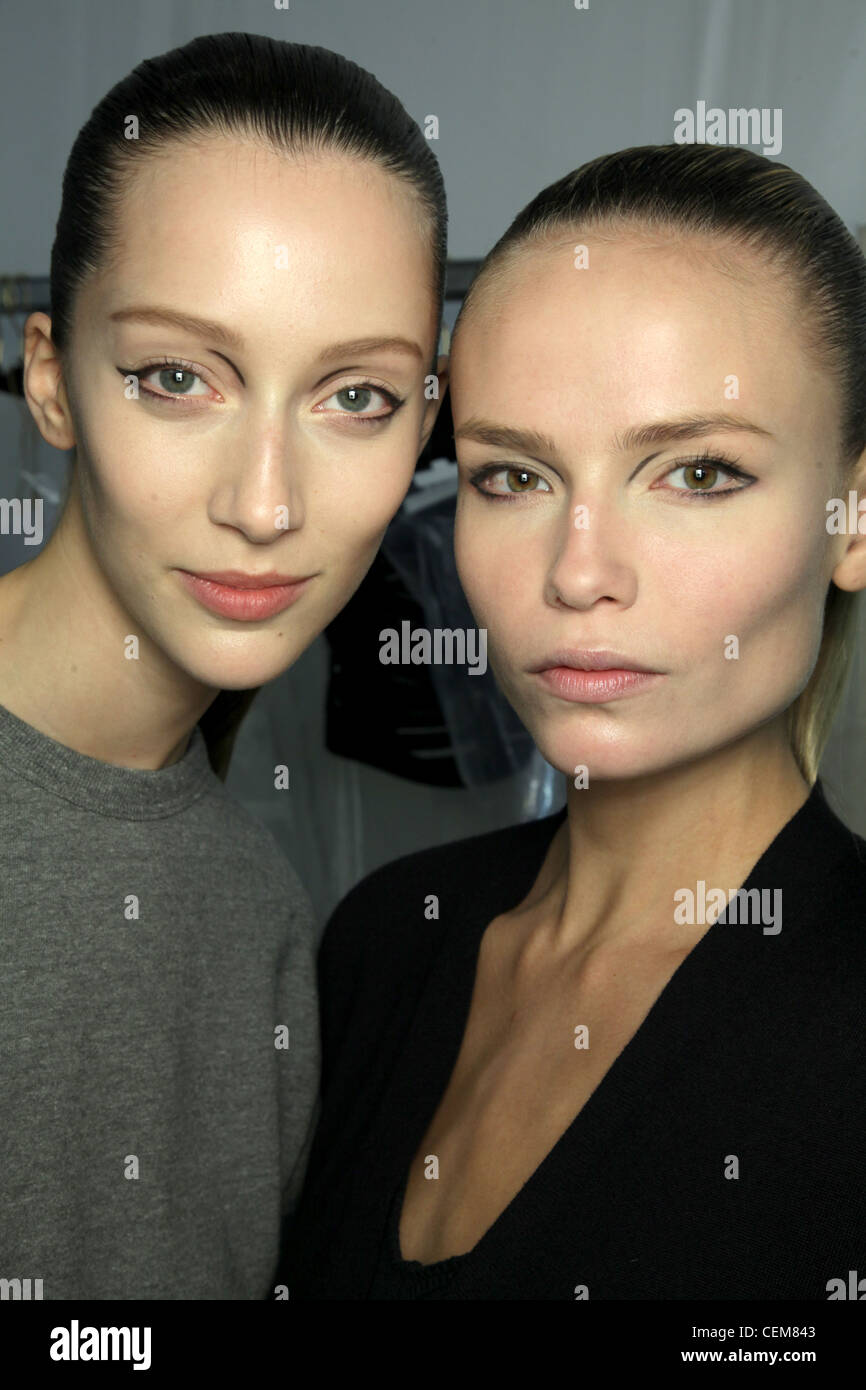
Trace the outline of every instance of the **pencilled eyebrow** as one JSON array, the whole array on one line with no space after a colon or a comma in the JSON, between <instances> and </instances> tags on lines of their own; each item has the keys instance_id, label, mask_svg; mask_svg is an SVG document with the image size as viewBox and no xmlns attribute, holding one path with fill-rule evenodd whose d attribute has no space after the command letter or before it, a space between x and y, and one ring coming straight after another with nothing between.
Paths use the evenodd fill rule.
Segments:
<instances>
[{"instance_id":1,"label":"pencilled eyebrow","mask_svg":"<svg viewBox=\"0 0 866 1390\"><path fill-rule=\"evenodd\" d=\"M184 314L168 308L141 306L119 310L109 316L111 321L139 323L173 327L214 341L223 346L237 350L242 350L245 344L242 335L217 322Z\"/></svg>"},{"instance_id":2,"label":"pencilled eyebrow","mask_svg":"<svg viewBox=\"0 0 866 1390\"><path fill-rule=\"evenodd\" d=\"M371 352L390 351L412 356L422 361L426 358L419 344L411 340L400 337L387 337L385 338L365 338L347 341L330 346L319 354L318 360L324 363L340 357L363 356Z\"/></svg>"},{"instance_id":3,"label":"pencilled eyebrow","mask_svg":"<svg viewBox=\"0 0 866 1390\"><path fill-rule=\"evenodd\" d=\"M722 412L717 414L686 417L676 420L660 421L630 428L620 436L615 436L613 442L615 450L625 453L640 448L727 431L745 431L770 439L776 438L768 429L744 418ZM555 463L560 461L559 451L554 441L548 436L540 432L498 425L494 422L474 417L454 432L455 439L467 439L493 447L509 449L540 459L548 459Z\"/></svg>"},{"instance_id":4,"label":"pencilled eyebrow","mask_svg":"<svg viewBox=\"0 0 866 1390\"><path fill-rule=\"evenodd\" d=\"M533 457L545 456L556 462L559 454L556 444L547 436L535 431L498 425L493 422L474 417L454 432L454 439L464 439L487 445L494 448L503 448L527 454Z\"/></svg>"},{"instance_id":5,"label":"pencilled eyebrow","mask_svg":"<svg viewBox=\"0 0 866 1390\"><path fill-rule=\"evenodd\" d=\"M656 422L626 430L621 438L615 438L615 447L622 452L627 452L661 443L672 442L719 432L744 431L772 440L776 437L766 428L744 418L724 412L711 415L693 416L671 421Z\"/></svg>"},{"instance_id":6,"label":"pencilled eyebrow","mask_svg":"<svg viewBox=\"0 0 866 1390\"><path fill-rule=\"evenodd\" d=\"M118 310L110 316L111 321L143 323L178 328L237 351L242 351L245 346L245 339L235 331L220 323L156 306L141 306ZM399 352L424 361L424 354L419 344L412 340L397 336L359 338L329 345L318 356L317 360L323 363L336 359L384 351Z\"/></svg>"}]
</instances>

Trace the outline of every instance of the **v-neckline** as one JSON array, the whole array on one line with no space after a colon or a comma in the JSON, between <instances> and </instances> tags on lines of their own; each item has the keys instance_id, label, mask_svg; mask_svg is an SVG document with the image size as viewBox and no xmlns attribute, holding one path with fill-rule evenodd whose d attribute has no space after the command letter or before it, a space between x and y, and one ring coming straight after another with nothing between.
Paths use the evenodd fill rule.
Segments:
<instances>
[{"instance_id":1,"label":"v-neckline","mask_svg":"<svg viewBox=\"0 0 866 1390\"><path fill-rule=\"evenodd\" d=\"M629 1104L647 1091L654 1074L662 1070L665 1050L652 1044L664 1041L664 1024L678 998L726 947L737 927L727 923L727 909L720 914L676 968L639 1025L578 1112L516 1193L470 1250L429 1263L403 1259L398 1230L411 1166L453 1075L468 1022L482 937L492 919L521 901L534 882L553 836L567 815L565 808L529 826L515 827L515 831L536 831L530 865L524 863L490 892L489 879L477 891L470 924L464 917L445 933L427 977L411 1037L393 1085L406 1093L406 1142L397 1154L388 1196L382 1251L390 1273L420 1291L437 1287L495 1243L521 1208L530 1205L545 1177L580 1134L588 1152L594 1139L605 1132L609 1139L608 1120L626 1123ZM771 858L778 862L780 841L820 804L826 804L820 782L816 781L805 801L779 831L738 887L745 891L761 886L755 882ZM436 1096L429 1107L412 1087L415 1050L435 1045L442 1060L436 1084L424 1093ZM753 946L768 939L756 926L748 926ZM459 998L455 997L454 977L460 977ZM460 953L459 967L454 964L454 953Z\"/></svg>"}]
</instances>

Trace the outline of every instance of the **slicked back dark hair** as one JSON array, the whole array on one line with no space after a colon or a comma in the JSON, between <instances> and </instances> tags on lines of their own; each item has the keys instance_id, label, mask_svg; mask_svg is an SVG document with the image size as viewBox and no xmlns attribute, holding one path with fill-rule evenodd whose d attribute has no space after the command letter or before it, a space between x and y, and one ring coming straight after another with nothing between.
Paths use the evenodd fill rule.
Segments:
<instances>
[{"instance_id":1,"label":"slicked back dark hair","mask_svg":"<svg viewBox=\"0 0 866 1390\"><path fill-rule=\"evenodd\" d=\"M100 100L75 140L64 172L61 205L50 262L51 337L61 357L70 349L76 294L89 275L109 264L118 250L119 215L129 182L142 162L165 151L173 141L197 141L210 135L253 137L286 154L335 153L371 161L404 182L417 204L420 233L427 236L430 249L431 314L437 327L441 322L447 253L447 204L440 166L422 132L395 95L358 64L328 49L239 32L202 36L157 57L144 60ZM258 689L221 691L200 721L213 770L225 779L237 730ZM137 119L137 139L127 138L130 116ZM434 342L430 370L435 373L438 342Z\"/></svg>"},{"instance_id":2,"label":"slicked back dark hair","mask_svg":"<svg viewBox=\"0 0 866 1390\"><path fill-rule=\"evenodd\" d=\"M50 269L52 338L61 355L69 344L76 292L89 274L108 263L117 248L118 215L128 183L139 164L174 141L197 140L206 135L250 135L289 155L298 152L333 152L370 160L405 182L417 200L423 221L428 224L431 259L431 290L437 325L441 319L447 249L447 209L444 185L438 162L418 125L390 91L358 64L328 49L239 32L203 36L140 64L102 98L77 136L66 166ZM137 118L137 138L127 138L130 116Z\"/></svg>"}]
</instances>

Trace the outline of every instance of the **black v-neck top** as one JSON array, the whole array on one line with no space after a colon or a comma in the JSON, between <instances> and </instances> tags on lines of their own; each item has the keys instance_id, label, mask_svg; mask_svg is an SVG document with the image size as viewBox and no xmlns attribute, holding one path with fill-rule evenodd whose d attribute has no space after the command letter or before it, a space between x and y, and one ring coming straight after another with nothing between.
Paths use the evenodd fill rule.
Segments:
<instances>
[{"instance_id":1,"label":"black v-neck top","mask_svg":"<svg viewBox=\"0 0 866 1390\"><path fill-rule=\"evenodd\" d=\"M723 912L681 964L575 1120L472 1251L429 1265L400 1259L398 1224L408 1170L453 1072L468 1016L481 937L494 916L517 905L529 890L565 812L404 857L372 873L344 898L327 924L319 959L323 1053L322 1108L302 1195L284 1245L280 1273L292 1299L828 1299L828 1283L866 1265L866 844L832 813L819 783L754 866L743 888L781 893L781 931Z\"/></svg>"}]
</instances>

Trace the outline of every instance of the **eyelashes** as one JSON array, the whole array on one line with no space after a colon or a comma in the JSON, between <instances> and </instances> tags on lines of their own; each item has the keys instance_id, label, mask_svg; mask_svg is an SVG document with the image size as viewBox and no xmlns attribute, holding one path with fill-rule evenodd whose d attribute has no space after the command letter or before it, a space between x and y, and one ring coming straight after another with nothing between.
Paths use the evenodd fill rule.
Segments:
<instances>
[{"instance_id":1,"label":"eyelashes","mask_svg":"<svg viewBox=\"0 0 866 1390\"><path fill-rule=\"evenodd\" d=\"M192 396L189 392L176 394L155 392L142 385L143 380L157 370L172 371L193 377L205 384L204 379L194 365L180 359L163 358L149 362L136 369L117 367L118 372L125 377L135 377L138 382L139 396L143 395L149 399L172 404L188 399L202 399L201 395Z\"/></svg>"},{"instance_id":2,"label":"eyelashes","mask_svg":"<svg viewBox=\"0 0 866 1390\"><path fill-rule=\"evenodd\" d=\"M711 490L686 488L669 488L660 490L673 492L689 499L705 501L726 497L744 490L755 481L754 476L739 467L738 462L723 455L707 451L701 454L678 462L664 474L665 478L685 469L708 470L727 474L740 481L737 486ZM503 473L517 473L544 480L534 470L517 465L485 465L469 473L469 482L482 497L495 502L513 502L524 496L537 494L543 490L536 488L528 488L523 492L497 493L488 491L481 485L485 479Z\"/></svg>"},{"instance_id":3,"label":"eyelashes","mask_svg":"<svg viewBox=\"0 0 866 1390\"><path fill-rule=\"evenodd\" d=\"M173 408L188 400L207 400L207 392L164 393L151 390L143 383L147 377L157 371L169 371L185 374L197 380L203 385L207 385L201 371L192 363L179 359L162 358L145 364L136 369L118 366L117 371L125 378L132 376L138 379L139 387L139 396ZM349 410L333 410L320 413L351 419L364 426L379 425L392 418L405 403L405 399L397 396L379 383L366 380L348 383L330 394L327 400L351 391L379 393L391 407L385 414L365 415Z\"/></svg>"},{"instance_id":4,"label":"eyelashes","mask_svg":"<svg viewBox=\"0 0 866 1390\"><path fill-rule=\"evenodd\" d=\"M374 416L364 416L352 411L338 411L320 412L327 414L334 414L339 416L353 419L363 425L376 425L391 419L405 403L404 399L398 397L393 393L382 386L372 382L365 381L345 385L332 394L327 400L349 391L367 391L380 394L388 403L390 408L387 413Z\"/></svg>"}]
</instances>

